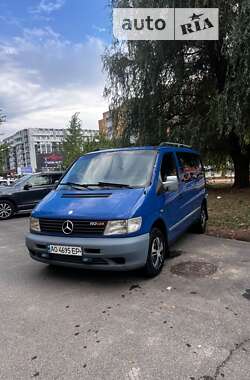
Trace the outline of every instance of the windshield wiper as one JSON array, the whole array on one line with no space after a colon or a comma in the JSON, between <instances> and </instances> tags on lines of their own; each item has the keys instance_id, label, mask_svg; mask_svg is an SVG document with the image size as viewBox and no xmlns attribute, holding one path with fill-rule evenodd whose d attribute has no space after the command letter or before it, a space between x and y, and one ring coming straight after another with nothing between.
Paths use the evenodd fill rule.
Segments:
<instances>
[{"instance_id":1,"label":"windshield wiper","mask_svg":"<svg viewBox=\"0 0 250 380\"><path fill-rule=\"evenodd\" d=\"M60 185L66 185L76 188L84 188L89 189L90 186L97 186L93 184L81 184L70 182L66 182L64 183L60 183Z\"/></svg>"},{"instance_id":2,"label":"windshield wiper","mask_svg":"<svg viewBox=\"0 0 250 380\"><path fill-rule=\"evenodd\" d=\"M103 187L108 186L122 188L127 188L132 189L133 187L127 184L116 183L108 182L98 182L98 186L105 186Z\"/></svg>"},{"instance_id":3,"label":"windshield wiper","mask_svg":"<svg viewBox=\"0 0 250 380\"><path fill-rule=\"evenodd\" d=\"M127 188L131 189L135 187L133 187L127 184L116 183L108 182L99 182L95 184L81 184L70 182L65 182L67 183L62 183L59 185L67 185L76 188L84 188L88 189L91 187L106 187L111 186L109 187ZM93 190L92 188L91 190Z\"/></svg>"}]
</instances>

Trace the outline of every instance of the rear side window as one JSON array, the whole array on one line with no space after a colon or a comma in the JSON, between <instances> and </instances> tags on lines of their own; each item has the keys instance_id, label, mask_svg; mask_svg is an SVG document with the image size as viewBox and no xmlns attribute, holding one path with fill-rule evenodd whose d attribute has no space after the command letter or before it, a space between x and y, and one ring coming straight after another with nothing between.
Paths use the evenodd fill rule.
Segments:
<instances>
[{"instance_id":1,"label":"rear side window","mask_svg":"<svg viewBox=\"0 0 250 380\"><path fill-rule=\"evenodd\" d=\"M173 176L177 176L177 171L175 158L173 154L174 153L169 153L165 154L162 161L161 172L161 178L162 182L166 182L168 177Z\"/></svg>"},{"instance_id":2,"label":"rear side window","mask_svg":"<svg viewBox=\"0 0 250 380\"><path fill-rule=\"evenodd\" d=\"M193 179L198 179L204 177L204 171L200 157L198 155L189 153L182 153L178 152L177 155L178 160L180 168L180 178L183 182L187 182L192 180Z\"/></svg>"}]
</instances>

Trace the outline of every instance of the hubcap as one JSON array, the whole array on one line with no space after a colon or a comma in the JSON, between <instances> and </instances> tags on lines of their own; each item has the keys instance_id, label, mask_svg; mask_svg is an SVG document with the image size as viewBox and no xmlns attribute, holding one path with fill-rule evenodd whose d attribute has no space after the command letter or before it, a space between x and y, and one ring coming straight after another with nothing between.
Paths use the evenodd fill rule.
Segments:
<instances>
[{"instance_id":1,"label":"hubcap","mask_svg":"<svg viewBox=\"0 0 250 380\"><path fill-rule=\"evenodd\" d=\"M160 237L157 237L153 239L151 251L152 261L152 262L155 269L159 269L161 266L163 262L164 258L164 245Z\"/></svg>"},{"instance_id":2,"label":"hubcap","mask_svg":"<svg viewBox=\"0 0 250 380\"><path fill-rule=\"evenodd\" d=\"M1 219L5 219L11 216L12 210L10 205L6 203L0 203L0 217Z\"/></svg>"}]
</instances>

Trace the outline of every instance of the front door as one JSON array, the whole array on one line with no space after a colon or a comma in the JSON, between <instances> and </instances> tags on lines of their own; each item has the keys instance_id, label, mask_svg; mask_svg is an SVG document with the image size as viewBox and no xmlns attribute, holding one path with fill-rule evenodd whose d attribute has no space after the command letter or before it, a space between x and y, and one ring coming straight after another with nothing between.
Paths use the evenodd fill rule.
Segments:
<instances>
[{"instance_id":1,"label":"front door","mask_svg":"<svg viewBox=\"0 0 250 380\"><path fill-rule=\"evenodd\" d=\"M183 211L181 207L180 192L180 188L176 191L172 192L166 191L161 195L162 199L163 206L161 211L168 229L168 236L169 242L175 240L177 236L181 233L181 227L180 222L184 216ZM166 153L163 157L160 174L162 182L166 182L170 177L178 177L176 157L174 153Z\"/></svg>"},{"instance_id":2,"label":"front door","mask_svg":"<svg viewBox=\"0 0 250 380\"><path fill-rule=\"evenodd\" d=\"M19 210L31 209L52 190L54 186L51 182L50 176L45 174L40 174L42 175L37 175L31 176L28 180L24 185L21 191L18 192L15 197Z\"/></svg>"},{"instance_id":3,"label":"front door","mask_svg":"<svg viewBox=\"0 0 250 380\"><path fill-rule=\"evenodd\" d=\"M178 164L179 168L180 186L181 195L183 212L185 217L184 223L186 228L196 220L199 214L202 202L204 198L205 192L205 179L203 169L200 158L198 155L192 153L182 152L177 152Z\"/></svg>"}]
</instances>

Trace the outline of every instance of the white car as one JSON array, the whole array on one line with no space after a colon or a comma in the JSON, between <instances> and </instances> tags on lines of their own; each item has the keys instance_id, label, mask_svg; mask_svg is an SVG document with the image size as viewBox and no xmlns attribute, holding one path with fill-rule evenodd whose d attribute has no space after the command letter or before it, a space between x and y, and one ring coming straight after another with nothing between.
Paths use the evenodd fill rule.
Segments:
<instances>
[{"instance_id":1,"label":"white car","mask_svg":"<svg viewBox=\"0 0 250 380\"><path fill-rule=\"evenodd\" d=\"M15 180L13 179L8 179L0 178L0 186L8 186L15 182Z\"/></svg>"},{"instance_id":2,"label":"white car","mask_svg":"<svg viewBox=\"0 0 250 380\"><path fill-rule=\"evenodd\" d=\"M8 181L5 179L0 179L0 186L8 186Z\"/></svg>"}]
</instances>

